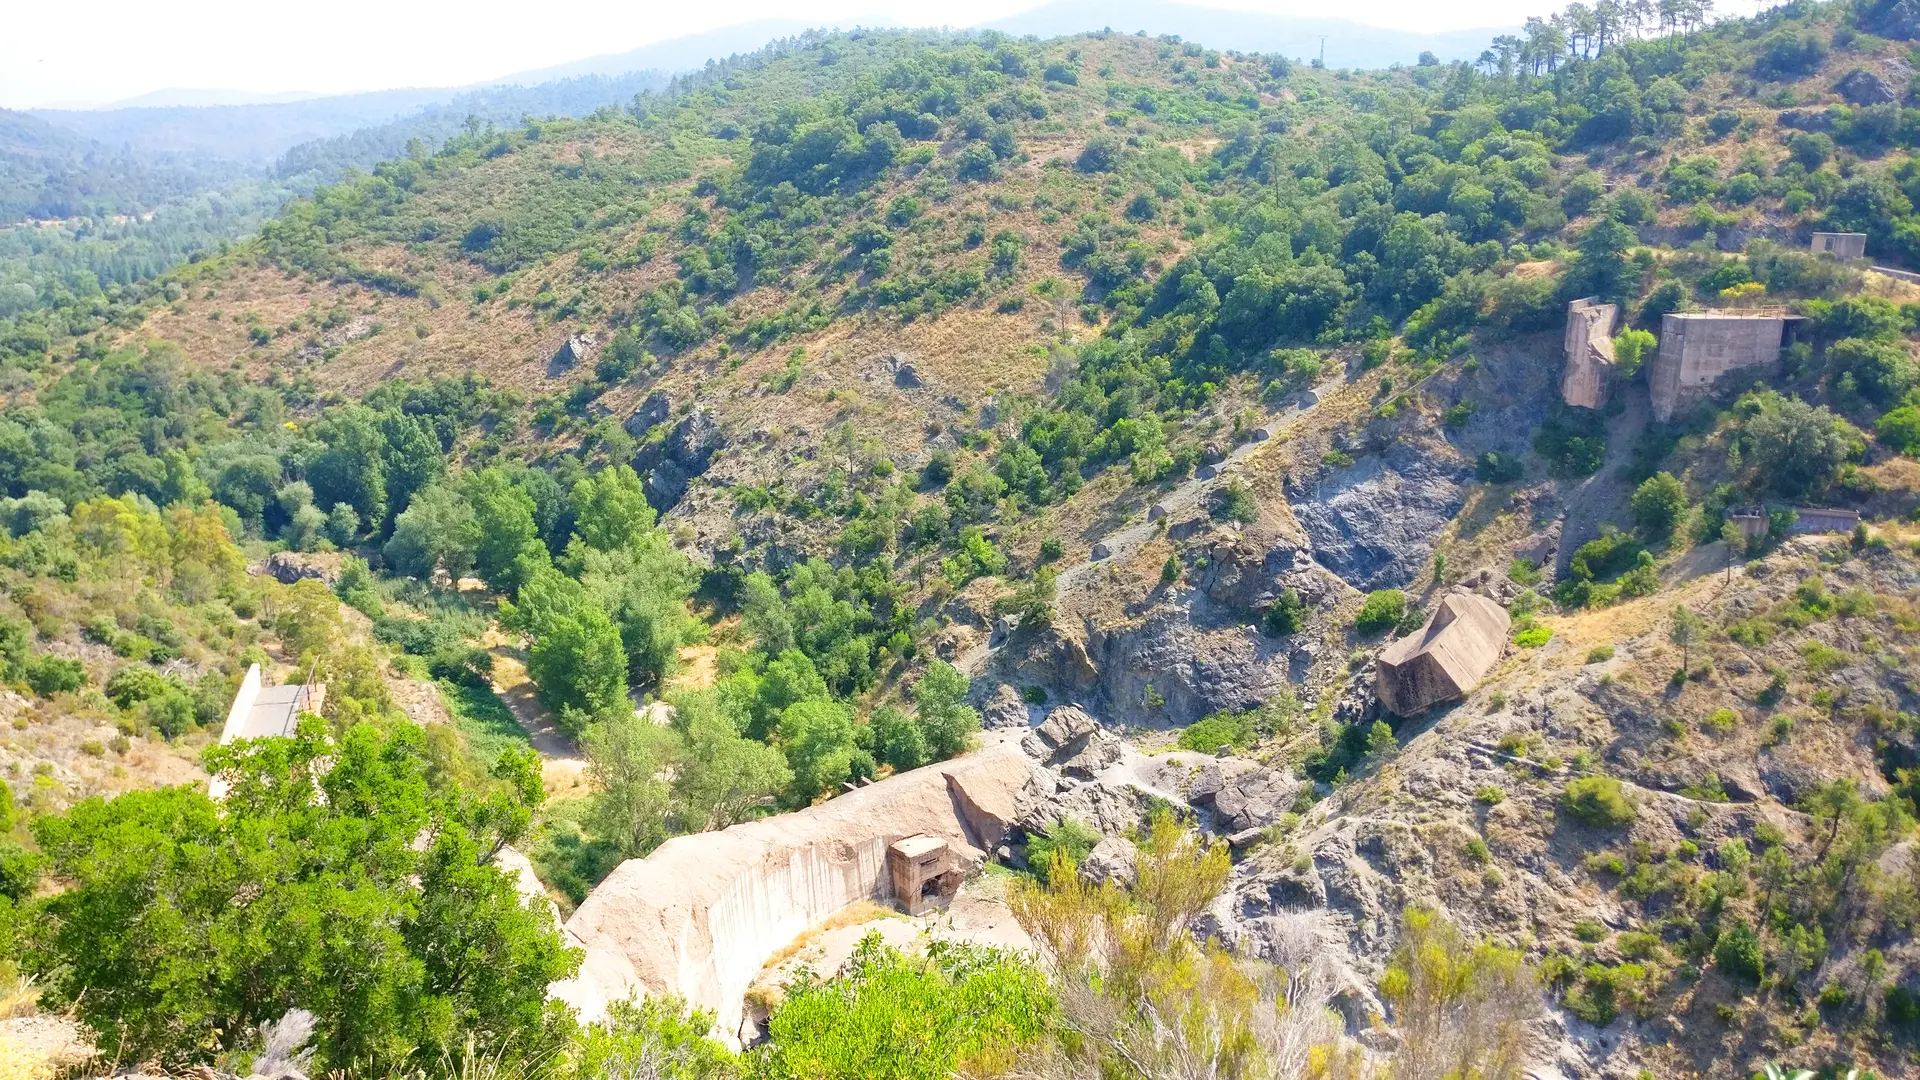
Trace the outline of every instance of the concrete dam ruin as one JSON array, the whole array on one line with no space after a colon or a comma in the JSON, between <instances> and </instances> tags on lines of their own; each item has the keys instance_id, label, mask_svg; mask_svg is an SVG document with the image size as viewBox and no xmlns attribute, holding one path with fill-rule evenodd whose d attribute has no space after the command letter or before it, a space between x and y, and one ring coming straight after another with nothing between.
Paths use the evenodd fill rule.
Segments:
<instances>
[{"instance_id":1,"label":"concrete dam ruin","mask_svg":"<svg viewBox=\"0 0 1920 1080\"><path fill-rule=\"evenodd\" d=\"M1714 383L1731 371L1774 363L1802 320L1780 308L1753 312L1674 313L1663 316L1659 346L1648 373L1653 415L1660 422L1670 421L1678 409L1708 395Z\"/></svg>"},{"instance_id":2,"label":"concrete dam ruin","mask_svg":"<svg viewBox=\"0 0 1920 1080\"><path fill-rule=\"evenodd\" d=\"M770 958L800 936L858 901L902 900L909 912L922 909L924 894L900 898L898 889L947 890L1008 838L1022 793L1034 779L1035 768L1016 740L1006 739L961 757L891 777L806 809L737 825L723 831L674 837L645 858L626 861L592 892L564 927L569 940L587 953L579 975L552 988L553 995L578 1008L583 1022L601 1018L610 1004L633 995L678 995L697 1008L714 1011L717 1030L738 1041L745 1015L744 997Z\"/></svg>"},{"instance_id":3,"label":"concrete dam ruin","mask_svg":"<svg viewBox=\"0 0 1920 1080\"><path fill-rule=\"evenodd\" d=\"M1507 611L1491 600L1473 593L1452 592L1441 600L1421 630L1391 643L1378 657L1378 695L1383 706L1398 716L1413 716L1438 703L1464 697L1474 689L1503 653L1510 621Z\"/></svg>"},{"instance_id":4,"label":"concrete dam ruin","mask_svg":"<svg viewBox=\"0 0 1920 1080\"><path fill-rule=\"evenodd\" d=\"M1615 363L1612 336L1619 312L1618 305L1600 303L1595 296L1573 301L1568 306L1564 345L1566 359L1561 384L1562 399L1569 405L1597 410L1605 404L1610 392Z\"/></svg>"}]
</instances>

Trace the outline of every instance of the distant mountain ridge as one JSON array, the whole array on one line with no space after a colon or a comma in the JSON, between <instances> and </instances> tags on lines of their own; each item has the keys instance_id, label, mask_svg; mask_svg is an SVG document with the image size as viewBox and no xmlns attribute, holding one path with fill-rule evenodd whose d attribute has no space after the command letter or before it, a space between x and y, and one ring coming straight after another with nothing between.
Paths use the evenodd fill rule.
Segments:
<instances>
[{"instance_id":1,"label":"distant mountain ridge","mask_svg":"<svg viewBox=\"0 0 1920 1080\"><path fill-rule=\"evenodd\" d=\"M1442 61L1475 59L1494 36L1511 31L1507 26L1432 33L1405 31L1369 25L1342 18L1282 15L1199 6L1162 0L1057 0L1032 10L983 24L981 28L1044 38L1107 29L1124 32L1146 31L1150 34L1172 34L1216 48L1250 52L1275 53L1304 60L1318 57L1324 35L1326 64L1336 68L1385 68L1395 63L1414 64L1422 51L1431 51Z\"/></svg>"}]
</instances>

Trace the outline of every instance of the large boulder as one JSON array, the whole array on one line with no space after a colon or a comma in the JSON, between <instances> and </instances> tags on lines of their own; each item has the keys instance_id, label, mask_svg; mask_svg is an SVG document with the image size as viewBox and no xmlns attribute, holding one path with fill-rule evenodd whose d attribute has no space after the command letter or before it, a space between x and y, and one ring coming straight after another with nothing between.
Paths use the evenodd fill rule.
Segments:
<instances>
[{"instance_id":1,"label":"large boulder","mask_svg":"<svg viewBox=\"0 0 1920 1080\"><path fill-rule=\"evenodd\" d=\"M990 729L1007 728L1024 728L1030 726L1030 717L1028 705L1012 685L1005 683L998 683L981 700L980 709L983 726Z\"/></svg>"},{"instance_id":2,"label":"large boulder","mask_svg":"<svg viewBox=\"0 0 1920 1080\"><path fill-rule=\"evenodd\" d=\"M1850 103L1859 106L1888 103L1897 100L1897 94L1880 76L1861 68L1854 68L1835 83L1834 90Z\"/></svg>"},{"instance_id":3,"label":"large boulder","mask_svg":"<svg viewBox=\"0 0 1920 1080\"><path fill-rule=\"evenodd\" d=\"M1123 751L1119 739L1103 730L1096 719L1077 705L1063 705L1052 710L1044 721L1025 736L1021 744L1024 751L1041 764L1077 780L1090 780L1121 759Z\"/></svg>"},{"instance_id":4,"label":"large boulder","mask_svg":"<svg viewBox=\"0 0 1920 1080\"><path fill-rule=\"evenodd\" d=\"M1093 885L1110 884L1129 888L1137 878L1136 851L1132 842L1120 836L1106 836L1101 839L1081 862L1078 868L1079 875Z\"/></svg>"}]
</instances>

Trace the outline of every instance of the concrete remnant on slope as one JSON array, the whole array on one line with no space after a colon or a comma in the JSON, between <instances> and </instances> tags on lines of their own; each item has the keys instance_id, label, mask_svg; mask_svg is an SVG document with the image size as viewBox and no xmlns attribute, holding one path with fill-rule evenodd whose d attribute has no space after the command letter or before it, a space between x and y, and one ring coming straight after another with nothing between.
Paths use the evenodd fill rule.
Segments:
<instances>
[{"instance_id":1,"label":"concrete remnant on slope","mask_svg":"<svg viewBox=\"0 0 1920 1080\"><path fill-rule=\"evenodd\" d=\"M231 705L220 739L223 744L239 739L289 736L293 733L299 714L303 712L318 713L324 706L326 684L308 680L302 683L270 687L263 686L260 665L251 664Z\"/></svg>"},{"instance_id":2,"label":"concrete remnant on slope","mask_svg":"<svg viewBox=\"0 0 1920 1080\"><path fill-rule=\"evenodd\" d=\"M1837 508L1793 507L1794 520L1787 528L1788 533L1794 535L1851 532L1860 521L1860 515L1857 511ZM1755 539L1767 535L1771 527L1771 518L1767 507L1762 505L1729 508L1728 520L1736 525L1745 541L1751 544Z\"/></svg>"},{"instance_id":3,"label":"concrete remnant on slope","mask_svg":"<svg viewBox=\"0 0 1920 1080\"><path fill-rule=\"evenodd\" d=\"M1463 697L1472 691L1502 654L1511 622L1506 611L1488 598L1464 592L1454 592L1441 599L1422 629L1389 645L1378 657L1378 695L1385 708L1400 716L1413 716L1438 703Z\"/></svg>"},{"instance_id":4,"label":"concrete remnant on slope","mask_svg":"<svg viewBox=\"0 0 1920 1080\"><path fill-rule=\"evenodd\" d=\"M859 900L884 901L898 896L889 861L892 846L917 835L946 843L952 869L965 874L1005 841L1018 815L1019 800L1036 773L1016 741L1004 739L963 757L888 778L805 810L747 822L719 832L674 837L645 858L626 861L589 895L565 926L569 937L586 951L580 976L554 985L550 993L579 1009L583 1020L599 1019L609 1004L633 994L677 995L717 1016L716 1031L736 1041L744 1015L743 997L770 957L801 935Z\"/></svg>"},{"instance_id":5,"label":"concrete remnant on slope","mask_svg":"<svg viewBox=\"0 0 1920 1080\"><path fill-rule=\"evenodd\" d=\"M319 713L324 706L326 684L313 681L311 672L303 683L264 687L260 665L251 663L231 705L220 738L222 745L240 739L293 736L301 713ZM213 800L221 800L230 789L230 781L223 775L215 775L209 780L208 793Z\"/></svg>"},{"instance_id":6,"label":"concrete remnant on slope","mask_svg":"<svg viewBox=\"0 0 1920 1080\"><path fill-rule=\"evenodd\" d=\"M1660 346L1649 371L1652 410L1657 421L1669 421L1679 407L1709 393L1714 382L1734 370L1774 363L1802 320L1780 308L1746 312L1720 311L1663 315Z\"/></svg>"},{"instance_id":7,"label":"concrete remnant on slope","mask_svg":"<svg viewBox=\"0 0 1920 1080\"><path fill-rule=\"evenodd\" d=\"M950 896L959 888L963 875L955 865L948 842L937 837L917 835L893 843L888 850L888 862L895 895L909 915L918 916L930 909L926 896L929 891L941 896Z\"/></svg>"},{"instance_id":8,"label":"concrete remnant on slope","mask_svg":"<svg viewBox=\"0 0 1920 1080\"><path fill-rule=\"evenodd\" d=\"M1828 253L1842 259L1860 259L1865 258L1867 235L1863 233L1813 232L1810 244L1810 250L1815 253Z\"/></svg>"},{"instance_id":9,"label":"concrete remnant on slope","mask_svg":"<svg viewBox=\"0 0 1920 1080\"><path fill-rule=\"evenodd\" d=\"M1619 312L1618 305L1602 303L1595 296L1569 302L1564 343L1566 361L1561 386L1563 400L1569 405L1598 410L1609 396L1615 362L1612 336Z\"/></svg>"}]
</instances>

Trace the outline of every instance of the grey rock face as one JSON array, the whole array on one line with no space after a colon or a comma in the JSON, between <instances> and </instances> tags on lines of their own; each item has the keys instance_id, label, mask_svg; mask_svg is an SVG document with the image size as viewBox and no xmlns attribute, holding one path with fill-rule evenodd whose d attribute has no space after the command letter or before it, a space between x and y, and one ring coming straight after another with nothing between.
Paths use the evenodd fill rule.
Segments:
<instances>
[{"instance_id":1,"label":"grey rock face","mask_svg":"<svg viewBox=\"0 0 1920 1080\"><path fill-rule=\"evenodd\" d=\"M1001 682L988 693L980 707L983 726L990 729L1025 727L1029 725L1028 707L1014 687Z\"/></svg>"},{"instance_id":2,"label":"grey rock face","mask_svg":"<svg viewBox=\"0 0 1920 1080\"><path fill-rule=\"evenodd\" d=\"M1846 74L1834 85L1834 90L1852 104L1861 106L1885 103L1896 100L1897 96L1891 87L1877 75L1864 69L1856 68Z\"/></svg>"},{"instance_id":3,"label":"grey rock face","mask_svg":"<svg viewBox=\"0 0 1920 1080\"><path fill-rule=\"evenodd\" d=\"M1429 565L1435 536L1463 509L1469 469L1437 458L1430 451L1402 443L1324 478L1317 485L1288 491L1294 515L1309 534L1318 561L1353 586L1365 590L1404 586Z\"/></svg>"},{"instance_id":4,"label":"grey rock face","mask_svg":"<svg viewBox=\"0 0 1920 1080\"><path fill-rule=\"evenodd\" d=\"M1118 836L1106 836L1099 841L1079 866L1078 871L1083 879L1095 885L1108 883L1123 887L1131 886L1137 875L1135 847L1131 842Z\"/></svg>"},{"instance_id":5,"label":"grey rock face","mask_svg":"<svg viewBox=\"0 0 1920 1080\"><path fill-rule=\"evenodd\" d=\"M1920 0L1898 0L1883 11L1875 22L1875 29L1881 35L1899 40L1910 40L1920 36Z\"/></svg>"},{"instance_id":6,"label":"grey rock face","mask_svg":"<svg viewBox=\"0 0 1920 1080\"><path fill-rule=\"evenodd\" d=\"M1110 634L1098 650L1101 692L1112 715L1126 722L1158 727L1187 725L1217 710L1251 708L1270 698L1288 677L1287 646L1282 640L1264 638L1255 627L1239 623L1221 627L1195 626L1191 612L1182 607L1162 606L1131 628Z\"/></svg>"},{"instance_id":7,"label":"grey rock face","mask_svg":"<svg viewBox=\"0 0 1920 1080\"><path fill-rule=\"evenodd\" d=\"M650 504L657 510L663 511L677 504L687 491L689 480L687 473L671 459L662 459L649 470L645 484L645 494Z\"/></svg>"},{"instance_id":8,"label":"grey rock face","mask_svg":"<svg viewBox=\"0 0 1920 1080\"><path fill-rule=\"evenodd\" d=\"M671 412L671 400L663 391L655 391L649 395L623 425L628 434L636 438L644 437L652 428L667 419Z\"/></svg>"},{"instance_id":9,"label":"grey rock face","mask_svg":"<svg viewBox=\"0 0 1920 1080\"><path fill-rule=\"evenodd\" d=\"M717 453L728 445L727 436L719 428L710 410L703 405L696 405L662 441L648 444L635 455L632 465L637 472L648 473L647 494L650 502L657 511L664 512L672 508L685 494L689 480L706 472ZM642 412L648 411L652 397L642 407Z\"/></svg>"}]
</instances>

